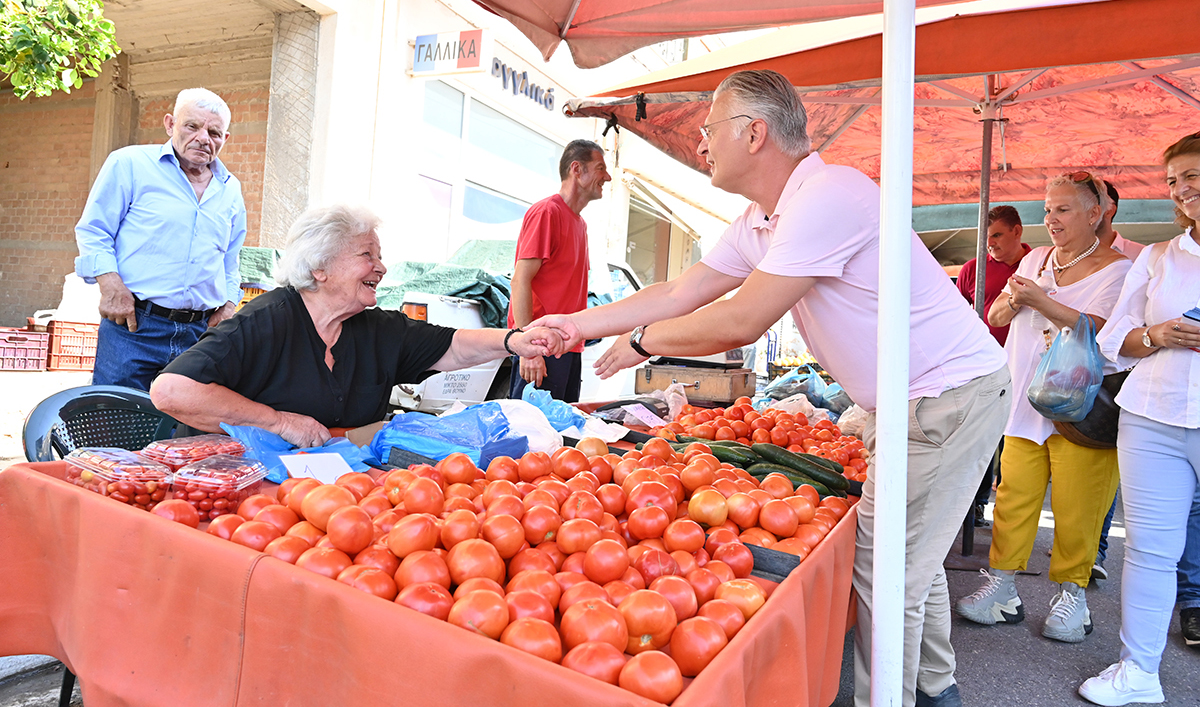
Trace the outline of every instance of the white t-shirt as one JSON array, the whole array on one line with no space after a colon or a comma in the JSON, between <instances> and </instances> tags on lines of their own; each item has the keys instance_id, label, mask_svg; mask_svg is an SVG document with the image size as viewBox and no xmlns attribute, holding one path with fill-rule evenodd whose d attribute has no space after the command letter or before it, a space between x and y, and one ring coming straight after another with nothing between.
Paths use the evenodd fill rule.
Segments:
<instances>
[{"instance_id":1,"label":"white t-shirt","mask_svg":"<svg viewBox=\"0 0 1200 707\"><path fill-rule=\"evenodd\" d=\"M802 337L818 361L862 408L872 412L876 405L879 269L880 189L870 178L853 168L825 164L818 153L812 153L798 165L787 182L774 213L768 219L763 209L754 203L730 227L702 262L720 273L745 279L755 268L771 275L818 278L815 285L793 306L792 315ZM920 240L912 233L909 398L934 397L1004 367L1003 351Z\"/></svg>"},{"instance_id":2,"label":"white t-shirt","mask_svg":"<svg viewBox=\"0 0 1200 707\"><path fill-rule=\"evenodd\" d=\"M1165 253L1152 264L1152 247L1143 251L1126 276L1121 294L1109 320L1098 336L1101 352L1122 370L1136 364L1115 400L1122 409L1165 424L1192 429L1200 428L1200 353L1187 349L1160 349L1141 359L1119 356L1119 350L1130 330L1176 318L1200 303L1200 248L1189 231L1169 241Z\"/></svg>"},{"instance_id":3,"label":"white t-shirt","mask_svg":"<svg viewBox=\"0 0 1200 707\"><path fill-rule=\"evenodd\" d=\"M1042 445L1055 431L1052 422L1036 411L1028 401L1027 391L1044 353L1048 350L1047 339L1053 340L1057 333L1056 327L1043 318L1044 325L1050 332L1048 336L1044 333L1045 329L1033 326L1034 310L1029 306L1021 307L1011 322L1005 348L1013 383L1014 401L1005 435L1024 438ZM1042 278L1048 277L1055 292L1052 297L1056 302L1080 311L1108 319L1118 299L1122 284L1133 263L1123 258L1071 285L1061 286L1055 281L1052 263L1047 263ZM1034 249L1022 260L1016 272L1018 276L1038 281L1038 273L1051 250L1051 245ZM1116 366L1110 362L1104 368L1104 375L1117 372ZM1002 291L1001 297L1007 297L1011 290L1007 284Z\"/></svg>"}]
</instances>

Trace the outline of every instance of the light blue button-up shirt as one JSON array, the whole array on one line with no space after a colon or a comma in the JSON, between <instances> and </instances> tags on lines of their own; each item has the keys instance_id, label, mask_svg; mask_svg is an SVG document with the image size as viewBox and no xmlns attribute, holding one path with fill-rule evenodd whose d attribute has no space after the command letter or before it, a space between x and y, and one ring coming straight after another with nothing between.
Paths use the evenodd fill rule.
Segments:
<instances>
[{"instance_id":1,"label":"light blue button-up shirt","mask_svg":"<svg viewBox=\"0 0 1200 707\"><path fill-rule=\"evenodd\" d=\"M238 302L241 298L238 254L246 236L246 214L240 183L218 159L209 164L213 176L199 201L180 166L170 141L161 146L143 145L125 147L109 154L96 179L75 232L80 255L75 261L75 272L90 284L100 275L116 271L133 295L171 309L206 310L221 306L227 301Z\"/></svg>"}]
</instances>

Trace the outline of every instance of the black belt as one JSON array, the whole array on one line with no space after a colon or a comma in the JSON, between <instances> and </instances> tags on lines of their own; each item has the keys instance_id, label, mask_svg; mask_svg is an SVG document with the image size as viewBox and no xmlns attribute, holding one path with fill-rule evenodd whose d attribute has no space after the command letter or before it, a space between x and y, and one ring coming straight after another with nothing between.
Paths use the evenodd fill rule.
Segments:
<instances>
[{"instance_id":1,"label":"black belt","mask_svg":"<svg viewBox=\"0 0 1200 707\"><path fill-rule=\"evenodd\" d=\"M135 296L134 300L136 309L143 309L153 315L178 323L193 323L207 320L216 312L217 308L202 311L185 309L169 309L148 301L142 300Z\"/></svg>"}]
</instances>

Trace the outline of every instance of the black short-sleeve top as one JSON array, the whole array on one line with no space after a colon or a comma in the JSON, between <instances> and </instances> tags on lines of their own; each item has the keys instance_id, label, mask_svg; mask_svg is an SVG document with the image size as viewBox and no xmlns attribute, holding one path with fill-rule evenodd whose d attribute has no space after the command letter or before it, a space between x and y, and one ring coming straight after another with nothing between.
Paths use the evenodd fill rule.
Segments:
<instances>
[{"instance_id":1,"label":"black short-sleeve top","mask_svg":"<svg viewBox=\"0 0 1200 707\"><path fill-rule=\"evenodd\" d=\"M325 363L326 344L320 337L299 293L289 286L264 293L247 304L237 315L208 330L198 342L169 364L163 372L182 375L202 383L216 383L276 410L311 416L326 427L356 427L383 420L393 385L419 382L435 372L429 369L449 350L455 330L410 319L399 311L368 309L344 321L339 339L331 349L335 363L332 371Z\"/></svg>"}]
</instances>

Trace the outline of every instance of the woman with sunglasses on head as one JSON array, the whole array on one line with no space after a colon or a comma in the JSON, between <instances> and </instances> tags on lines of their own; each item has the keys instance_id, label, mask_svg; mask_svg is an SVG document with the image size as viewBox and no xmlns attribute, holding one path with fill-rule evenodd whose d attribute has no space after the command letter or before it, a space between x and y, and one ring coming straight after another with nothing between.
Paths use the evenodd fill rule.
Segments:
<instances>
[{"instance_id":1,"label":"woman with sunglasses on head","mask_svg":"<svg viewBox=\"0 0 1200 707\"><path fill-rule=\"evenodd\" d=\"M1051 480L1051 505L1056 523L1049 578L1060 586L1044 621L1042 635L1060 642L1082 642L1093 626L1084 591L1089 582L1103 520L1113 500L1118 482L1116 450L1093 449L1074 444L1055 432L1052 421L1035 411L1025 395L1039 363L1060 329L1074 327L1080 314L1089 314L1099 329L1113 309L1131 263L1120 254L1101 245L1096 232L1110 203L1103 182L1087 172L1073 172L1050 180L1046 189L1044 222L1053 245L1036 248L1027 254L987 314L991 326L1011 325L1005 347L1015 395L1005 436L1002 458L1003 478L996 495L992 543L983 587L956 603L957 614L979 624L1016 623L1024 619L1024 609L1014 581L1015 572L1025 570L1034 542L1047 487Z\"/></svg>"},{"instance_id":2,"label":"woman with sunglasses on head","mask_svg":"<svg viewBox=\"0 0 1200 707\"><path fill-rule=\"evenodd\" d=\"M1121 409L1117 441L1126 532L1126 549L1121 597L1122 611L1120 660L1080 686L1080 695L1102 706L1164 701L1158 670L1176 598L1176 569L1184 552L1190 513L1200 474L1200 324L1184 315L1198 316L1194 309L1200 302L1200 237L1195 226L1200 219L1200 132L1174 143L1164 153L1168 187L1176 207L1176 223L1186 228L1186 233L1142 251L1129 273L1111 319L1098 336L1101 352L1125 368L1137 363L1115 399ZM1181 598L1181 624L1200 604L1185 596Z\"/></svg>"}]
</instances>

